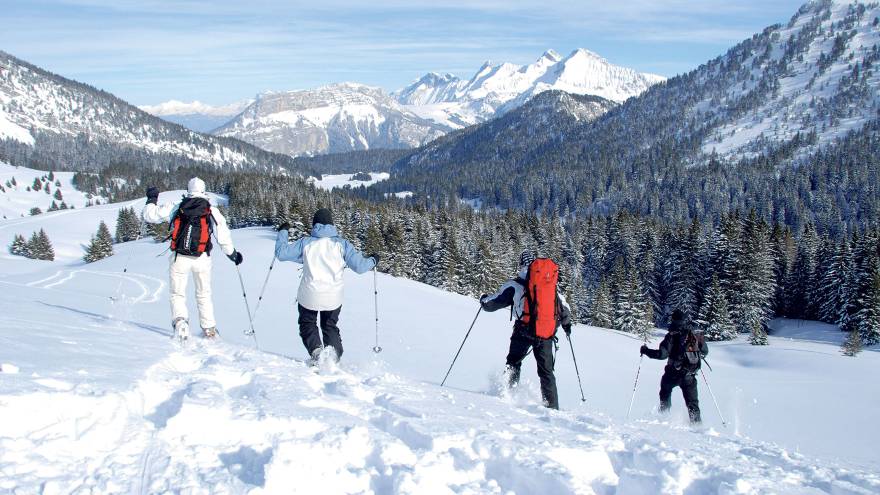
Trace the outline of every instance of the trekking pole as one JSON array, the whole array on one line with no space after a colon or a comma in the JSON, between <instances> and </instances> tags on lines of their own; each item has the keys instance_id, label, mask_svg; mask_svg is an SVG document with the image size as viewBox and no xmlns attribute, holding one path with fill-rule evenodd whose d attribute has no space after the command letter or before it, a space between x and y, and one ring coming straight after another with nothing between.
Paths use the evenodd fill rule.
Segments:
<instances>
[{"instance_id":1,"label":"trekking pole","mask_svg":"<svg viewBox=\"0 0 880 495\"><path fill-rule=\"evenodd\" d=\"M380 353L382 349L379 344L379 328L378 305L377 276L377 270L374 265L374 303L375 325L375 345L372 350L376 353Z\"/></svg>"},{"instance_id":2,"label":"trekking pole","mask_svg":"<svg viewBox=\"0 0 880 495\"><path fill-rule=\"evenodd\" d=\"M582 402L586 401L583 390L580 376L573 346L570 336L570 334L566 333L566 337L569 343L572 354L574 364L579 386L581 397Z\"/></svg>"},{"instance_id":3,"label":"trekking pole","mask_svg":"<svg viewBox=\"0 0 880 495\"><path fill-rule=\"evenodd\" d=\"M632 407L633 407L634 399L637 387L637 385L640 373L640 369L644 358L644 354L641 354L638 366L633 389L631 399L627 413L626 419L629 419Z\"/></svg>"},{"instance_id":4,"label":"trekking pole","mask_svg":"<svg viewBox=\"0 0 880 495\"><path fill-rule=\"evenodd\" d=\"M269 268L269 270L265 279L258 298L258 301L255 307L254 312L251 316L251 321L255 320L258 311L266 289L271 274L273 269L276 259L273 255L273 258ZM245 335L251 335L250 331L244 330Z\"/></svg>"},{"instance_id":5,"label":"trekking pole","mask_svg":"<svg viewBox=\"0 0 880 495\"><path fill-rule=\"evenodd\" d=\"M240 283L245 304L250 325L250 333L255 343L255 347L259 350L258 342L255 334L255 330L253 324L252 314L250 310L249 303L247 297L246 291L240 269L238 265L236 265L236 269Z\"/></svg>"},{"instance_id":6,"label":"trekking pole","mask_svg":"<svg viewBox=\"0 0 880 495\"><path fill-rule=\"evenodd\" d=\"M126 274L128 266L130 263L132 255L131 251L129 249L129 253L123 266L123 277L121 277L116 289L114 296L110 296L110 300L114 303L120 298L121 287L124 280L124 274ZM134 241L137 242L140 238L143 231L145 227L145 222L142 217L139 225L139 229Z\"/></svg>"},{"instance_id":7,"label":"trekking pole","mask_svg":"<svg viewBox=\"0 0 880 495\"><path fill-rule=\"evenodd\" d=\"M481 305L477 312L474 319L467 332L453 360L446 374L446 375L441 383L441 387L443 387L463 347L465 343L468 338L471 331L479 315L482 310L482 305Z\"/></svg>"},{"instance_id":8,"label":"trekking pole","mask_svg":"<svg viewBox=\"0 0 880 495\"><path fill-rule=\"evenodd\" d=\"M709 392L712 398L717 411L722 422L722 425L726 427L726 422L718 404L716 398L706 377L702 369L700 371Z\"/></svg>"}]
</instances>

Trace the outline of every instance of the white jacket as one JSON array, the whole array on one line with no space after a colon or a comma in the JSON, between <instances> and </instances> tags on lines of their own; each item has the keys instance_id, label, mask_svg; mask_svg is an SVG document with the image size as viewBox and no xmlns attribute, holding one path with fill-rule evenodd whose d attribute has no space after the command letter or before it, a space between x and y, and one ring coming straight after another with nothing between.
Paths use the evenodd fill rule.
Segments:
<instances>
[{"instance_id":1,"label":"white jacket","mask_svg":"<svg viewBox=\"0 0 880 495\"><path fill-rule=\"evenodd\" d=\"M231 255L235 250L232 239L231 233L226 220L219 210L212 206L211 213L213 230L216 240L224 254ZM181 203L184 198L181 201L159 205L150 203L145 206L142 213L144 221L153 224L170 222L175 215ZM206 195L198 193L191 193L184 197L198 197L208 199Z\"/></svg>"},{"instance_id":2,"label":"white jacket","mask_svg":"<svg viewBox=\"0 0 880 495\"><path fill-rule=\"evenodd\" d=\"M279 261L291 261L303 264L303 276L299 287L297 299L299 304L308 309L315 311L331 311L341 307L343 299L343 276L346 266L358 273L364 273L374 268L376 264L374 258L366 258L353 247L346 239L340 237L334 225L315 224L310 236L302 238L292 244L288 242L288 230L279 231L276 242L275 254Z\"/></svg>"}]
</instances>

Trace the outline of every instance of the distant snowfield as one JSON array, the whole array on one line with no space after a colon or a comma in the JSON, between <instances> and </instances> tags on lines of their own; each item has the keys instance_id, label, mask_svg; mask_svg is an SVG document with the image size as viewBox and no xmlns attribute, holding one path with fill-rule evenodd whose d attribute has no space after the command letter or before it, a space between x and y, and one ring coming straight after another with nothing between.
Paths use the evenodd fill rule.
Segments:
<instances>
[{"instance_id":1,"label":"distant snowfield","mask_svg":"<svg viewBox=\"0 0 880 495\"><path fill-rule=\"evenodd\" d=\"M348 185L354 188L362 186L368 187L376 183L390 179L390 173L384 172L369 172L372 179L368 181L350 180L355 174L324 174L320 180L314 177L310 177L309 181L319 188L327 190L331 190L335 188L341 188Z\"/></svg>"},{"instance_id":2,"label":"distant snowfield","mask_svg":"<svg viewBox=\"0 0 880 495\"><path fill-rule=\"evenodd\" d=\"M76 209L48 212L34 216L10 215L9 220L0 220L0 241L3 247L0 258L12 258L7 249L17 233L28 239L33 232L44 229L53 245L57 261L70 261L79 260L84 254L84 248L96 232L100 222L104 221L114 234L119 210L124 207L134 207L139 214L144 204L144 199L136 200L122 203L106 204L84 208L86 198L80 193L74 191L72 185L67 184L61 187L66 201L68 193L76 202ZM33 203L26 203L33 198L52 198L43 192L25 192L21 172L30 169L19 168L13 172L19 185L19 191L5 194L0 191L0 205L8 198L13 208L27 212ZM164 192L160 195L160 202L172 202L180 198L186 191L179 190ZM222 196L212 195L210 200L215 204L226 204L226 198ZM0 178L8 175L0 167ZM55 173L56 176L68 177L67 173Z\"/></svg>"},{"instance_id":3,"label":"distant snowfield","mask_svg":"<svg viewBox=\"0 0 880 495\"><path fill-rule=\"evenodd\" d=\"M50 194L46 194L43 190L37 191L27 190L33 183L35 178L41 178L50 172L20 167L16 167L0 162L0 183L6 191L0 191L0 219L11 219L29 215L31 207L39 207L43 212L47 211L54 200L60 207L61 201L54 199L56 188L55 181L50 181ZM84 207L88 200L84 194L76 190L72 184L73 172L53 172L55 178L61 185L62 200L69 206L80 208ZM17 185L7 188L7 181L11 182L14 177ZM103 201L105 198L93 198Z\"/></svg>"},{"instance_id":4,"label":"distant snowfield","mask_svg":"<svg viewBox=\"0 0 880 495\"><path fill-rule=\"evenodd\" d=\"M308 369L296 328L295 300L299 264L277 263L255 322L261 351L242 332L248 325L236 271L224 256L213 257L215 300L222 340L215 343L196 341L183 350L170 341L166 256L157 256L166 246L145 240L115 246L117 255L89 266L74 260L47 262L0 257L0 364L0 492L27 493L446 493L689 493L880 493L877 449L880 431L872 426L880 414L876 382L880 353L871 348L853 359L839 354L840 332L827 325L779 320L769 347L753 347L742 341L710 345L711 384L729 425L723 428L702 380L700 384L705 430L689 429L680 394L675 392L671 416L656 415L657 390L663 362L644 361L631 420L625 418L638 362L638 342L633 336L577 325L572 334L588 402L581 404L568 345L563 337L557 363L562 412L541 408L533 358L523 364L524 385L513 395L500 396L498 383L511 330L507 312L481 314L444 389L438 386L478 307L475 300L380 273L378 282L381 355L374 354L373 276L347 273L341 324L345 349L341 369ZM273 256L274 231L255 228L233 231L233 239L246 258L241 267L252 309ZM78 229L49 233L56 245L84 242ZM92 231L91 207L65 215L67 224L84 223ZM191 298L191 321L197 322Z\"/></svg>"}]
</instances>

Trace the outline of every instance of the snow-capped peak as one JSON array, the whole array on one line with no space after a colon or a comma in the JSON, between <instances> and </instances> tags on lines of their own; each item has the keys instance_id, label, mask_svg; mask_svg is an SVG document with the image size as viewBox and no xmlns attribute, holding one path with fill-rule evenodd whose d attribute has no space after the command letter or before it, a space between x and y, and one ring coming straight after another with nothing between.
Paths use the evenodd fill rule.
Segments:
<instances>
[{"instance_id":1,"label":"snow-capped peak","mask_svg":"<svg viewBox=\"0 0 880 495\"><path fill-rule=\"evenodd\" d=\"M545 59L549 60L553 62L561 61L562 57L559 53L552 49L547 49L549 50L545 51L540 60Z\"/></svg>"},{"instance_id":2,"label":"snow-capped peak","mask_svg":"<svg viewBox=\"0 0 880 495\"><path fill-rule=\"evenodd\" d=\"M639 94L664 78L650 74L643 74L631 69L614 65L592 51L581 48L573 51L565 58L553 49L546 50L534 63L519 66L511 63L494 64L486 60L471 78L465 81L453 76L441 79L432 74L428 74L409 86L394 94L399 101L417 114L430 119L444 118L444 122L455 124L459 127L487 120L499 113L503 113L519 106L535 95L546 90L557 89L572 93L593 95L620 102Z\"/></svg>"},{"instance_id":3,"label":"snow-capped peak","mask_svg":"<svg viewBox=\"0 0 880 495\"><path fill-rule=\"evenodd\" d=\"M250 104L254 100L244 100L225 105L214 106L197 100L190 102L185 102L174 99L154 105L142 105L138 108L148 113L158 116L181 115L188 115L199 114L213 116L232 116L239 113Z\"/></svg>"}]
</instances>

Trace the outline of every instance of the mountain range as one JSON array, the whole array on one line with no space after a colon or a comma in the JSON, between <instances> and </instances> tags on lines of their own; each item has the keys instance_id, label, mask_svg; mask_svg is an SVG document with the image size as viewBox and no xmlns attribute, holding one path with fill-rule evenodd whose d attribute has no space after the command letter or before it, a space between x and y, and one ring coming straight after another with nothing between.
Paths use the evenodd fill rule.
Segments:
<instances>
[{"instance_id":1,"label":"mountain range","mask_svg":"<svg viewBox=\"0 0 880 495\"><path fill-rule=\"evenodd\" d=\"M187 103L176 100L172 100L156 105L145 105L138 107L143 111L198 132L207 133L225 124L254 102L253 98L225 105L213 106L197 101Z\"/></svg>"},{"instance_id":2,"label":"mountain range","mask_svg":"<svg viewBox=\"0 0 880 495\"><path fill-rule=\"evenodd\" d=\"M340 83L309 90L262 93L235 116L229 115L240 106L207 107L195 102L189 105L174 101L140 108L169 120L203 130L206 123L228 118L227 122L210 131L217 135L238 138L268 150L295 156L305 156L378 148L393 149L417 147L451 131L486 121L517 108L536 95L546 90L562 90L573 94L598 96L619 103L644 91L665 78L614 65L598 55L585 49L577 49L565 58L550 49L533 63L524 65L484 63L470 79L464 80L450 74L429 73L406 87L389 94L380 89L354 83Z\"/></svg>"},{"instance_id":3,"label":"mountain range","mask_svg":"<svg viewBox=\"0 0 880 495\"><path fill-rule=\"evenodd\" d=\"M294 168L290 156L274 154L239 140L199 133L151 115L102 90L54 74L0 51L0 158L14 165L28 165L43 169L68 170L98 169L117 164L127 164L158 169L183 166L200 166L241 169L281 170Z\"/></svg>"},{"instance_id":4,"label":"mountain range","mask_svg":"<svg viewBox=\"0 0 880 495\"><path fill-rule=\"evenodd\" d=\"M660 169L679 172L713 163L740 164L772 157L774 167L804 160L875 121L880 113L880 73L876 70L880 54L880 7L876 4L827 0L807 3L784 25L771 26L690 72L651 87L639 97L629 99L593 121L578 122L563 114L544 115L555 123L539 134L521 133L521 126L511 122L503 126L491 121L438 139L396 162L392 180L382 186L437 194L442 187L448 194L473 194L483 197L511 197L496 190L499 184L485 181L485 175L494 173L509 180L512 175L522 174L522 180L539 175L545 183L549 167L561 167L565 176L577 172L575 180L580 183L599 169L639 171L642 180L657 178ZM451 179L440 182L430 179L428 173L442 170Z\"/></svg>"}]
</instances>

